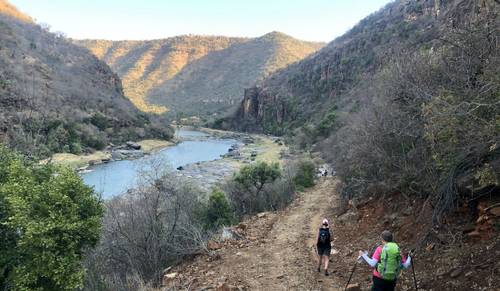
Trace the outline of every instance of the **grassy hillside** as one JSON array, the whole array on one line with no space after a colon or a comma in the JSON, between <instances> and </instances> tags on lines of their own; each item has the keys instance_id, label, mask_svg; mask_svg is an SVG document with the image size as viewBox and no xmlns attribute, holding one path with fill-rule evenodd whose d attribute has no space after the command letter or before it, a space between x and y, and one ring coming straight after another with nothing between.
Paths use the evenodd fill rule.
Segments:
<instances>
[{"instance_id":1,"label":"grassy hillside","mask_svg":"<svg viewBox=\"0 0 500 291\"><path fill-rule=\"evenodd\" d=\"M245 90L244 97L235 116L217 121L216 126L268 132L286 135L301 147L320 150L328 160L333 161L340 176L345 182L344 195L349 198L372 193L397 192L412 197L430 197L434 207L435 219L439 220L443 211L450 209L460 201L471 199L489 189L498 189L500 179L499 120L500 84L498 79L500 64L500 49L498 41L500 2L492 0L463 0L443 1L401 0L392 2L382 9L364 19L348 32L332 42L312 56L270 75L259 85Z\"/></svg>"},{"instance_id":2,"label":"grassy hillside","mask_svg":"<svg viewBox=\"0 0 500 291\"><path fill-rule=\"evenodd\" d=\"M240 92L245 88L254 84L270 73L302 58L317 50L323 44L302 42L280 33L274 32L255 39L220 37L222 36L180 36L161 40L141 41L120 41L90 40L74 41L78 44L88 48L99 58L107 62L123 80L125 95L142 111L161 113L168 111L172 113L205 114L221 111L232 106L239 97Z\"/></svg>"},{"instance_id":3,"label":"grassy hillside","mask_svg":"<svg viewBox=\"0 0 500 291\"><path fill-rule=\"evenodd\" d=\"M104 62L100 61L85 49L71 43L62 36L51 33L30 21L29 17L22 14L6 2L0 1L0 140L21 151L39 156L47 156L54 152L69 152L78 153L102 148L110 142L119 142L130 139L135 139L158 135L165 137L169 137L169 130L152 123L147 116L137 110L128 99L124 97L120 79Z\"/></svg>"}]
</instances>

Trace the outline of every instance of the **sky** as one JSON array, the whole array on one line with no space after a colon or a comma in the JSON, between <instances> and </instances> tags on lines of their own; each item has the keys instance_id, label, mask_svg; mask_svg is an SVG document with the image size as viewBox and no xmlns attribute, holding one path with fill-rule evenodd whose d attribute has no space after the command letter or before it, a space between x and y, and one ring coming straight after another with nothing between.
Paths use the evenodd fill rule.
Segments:
<instances>
[{"instance_id":1,"label":"sky","mask_svg":"<svg viewBox=\"0 0 500 291\"><path fill-rule=\"evenodd\" d=\"M52 32L63 32L69 37L79 39L85 38L119 40L127 39L132 40L155 39L187 34L257 37L272 31L279 31L303 40L328 42L341 35L366 16L378 10L392 0L10 0L10 2L35 19L39 23L49 24Z\"/></svg>"}]
</instances>

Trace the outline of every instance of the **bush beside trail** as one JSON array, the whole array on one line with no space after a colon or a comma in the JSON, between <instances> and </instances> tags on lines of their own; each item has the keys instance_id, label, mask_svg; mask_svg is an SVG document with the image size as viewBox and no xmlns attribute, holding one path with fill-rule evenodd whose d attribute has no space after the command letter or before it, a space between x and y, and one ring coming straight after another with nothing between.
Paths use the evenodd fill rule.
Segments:
<instances>
[{"instance_id":1,"label":"bush beside trail","mask_svg":"<svg viewBox=\"0 0 500 291\"><path fill-rule=\"evenodd\" d=\"M69 169L31 163L21 156L0 145L0 233L2 238L0 242L0 290L73 290L82 288L85 272L82 262L84 251L95 246L99 239L101 228L101 218L103 214L103 205L91 188L85 185L77 174Z\"/></svg>"}]
</instances>

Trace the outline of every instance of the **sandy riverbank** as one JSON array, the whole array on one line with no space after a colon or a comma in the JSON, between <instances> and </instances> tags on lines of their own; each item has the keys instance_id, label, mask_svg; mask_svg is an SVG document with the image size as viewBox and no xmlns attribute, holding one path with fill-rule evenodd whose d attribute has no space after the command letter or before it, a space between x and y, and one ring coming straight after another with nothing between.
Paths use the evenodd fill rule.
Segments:
<instances>
[{"instance_id":1,"label":"sandy riverbank","mask_svg":"<svg viewBox=\"0 0 500 291\"><path fill-rule=\"evenodd\" d=\"M48 163L48 162L60 165L68 166L75 169L79 169L109 161L111 160L111 150L106 150L104 151L97 151L91 154L79 155L68 153L59 153L55 154L50 158L42 161L42 163ZM175 143L171 141L152 139L148 140L143 140L136 143L141 146L141 150L146 154L150 154L156 151L170 146L175 145Z\"/></svg>"}]
</instances>

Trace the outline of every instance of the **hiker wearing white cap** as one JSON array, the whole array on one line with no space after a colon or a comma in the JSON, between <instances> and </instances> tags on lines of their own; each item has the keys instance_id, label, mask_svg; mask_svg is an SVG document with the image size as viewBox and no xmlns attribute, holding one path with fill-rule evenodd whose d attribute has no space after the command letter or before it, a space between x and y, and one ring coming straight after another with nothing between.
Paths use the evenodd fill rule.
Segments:
<instances>
[{"instance_id":1,"label":"hiker wearing white cap","mask_svg":"<svg viewBox=\"0 0 500 291\"><path fill-rule=\"evenodd\" d=\"M316 246L318 255L318 272L321 272L322 261L324 261L324 271L326 276L329 275L328 271L329 257L331 253L331 240L332 236L329 227L329 223L326 217L323 221L318 233Z\"/></svg>"}]
</instances>

